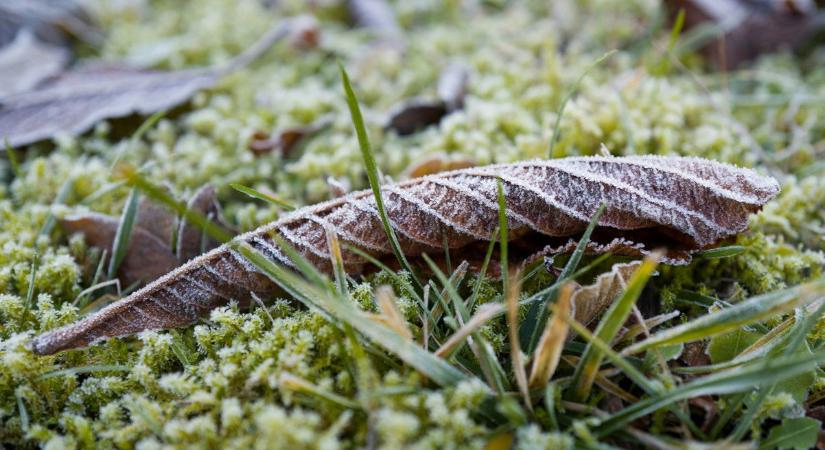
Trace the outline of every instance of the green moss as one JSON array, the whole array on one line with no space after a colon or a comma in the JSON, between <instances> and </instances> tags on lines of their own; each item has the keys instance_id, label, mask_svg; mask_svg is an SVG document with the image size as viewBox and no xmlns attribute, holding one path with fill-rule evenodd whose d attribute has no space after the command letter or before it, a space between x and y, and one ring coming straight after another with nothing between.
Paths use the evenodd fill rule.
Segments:
<instances>
[{"instance_id":1,"label":"green moss","mask_svg":"<svg viewBox=\"0 0 825 450\"><path fill-rule=\"evenodd\" d=\"M602 142L614 154L646 153L696 155L768 170L782 177L783 193L752 220L752 230L736 239L747 251L726 259L698 259L687 267L662 267L652 292L665 304L687 290L731 301L797 284L822 274L825 189L816 160L825 131L820 123L821 104L805 101L794 110L765 101L765 95L788 99L802 82L815 94L825 90L825 71L817 54L809 61L783 56L763 59L757 81L732 78L727 85L694 63L685 71L655 77L644 69L662 56L656 45L646 46L644 32L659 14L659 1L588 0L568 9L543 0L505 6L486 1L470 19L459 2L395 2L396 11L408 37L404 54L369 44L370 34L348 28L341 1L313 2L322 30L320 49L304 50L278 44L249 67L231 75L155 125L136 143L121 128L134 129L135 123L103 122L87 135L26 148L22 176L14 179L5 164L0 191L0 444L16 447L81 448L359 448L374 443L381 448L484 448L490 438L502 433L484 413L484 386L476 381L441 390L392 357L375 355L353 363L353 344L327 320L285 299L268 299L267 313L257 306L246 312L233 305L214 311L208 320L181 330L148 333L50 357L36 357L24 347L34 334L74 321L84 313L72 304L89 282L97 254L76 237L65 236L58 227L47 236L40 233L49 216L91 210L118 215L129 191L113 183L109 171L114 160L129 162L182 198L207 182L216 186L228 220L244 231L276 218L280 211L230 190L229 182L267 189L297 205L329 199L328 175L363 189L366 178L340 86L335 58L344 62L355 83L382 173L399 180L410 166L439 153L484 164L546 157L559 104L583 72L609 48L620 51L589 73L561 119L555 156L597 153ZM159 68L219 66L242 51L276 21L306 9L302 1L285 1L279 10L258 0L152 1L144 2L94 2L107 35L100 53L104 58ZM440 69L456 60L469 66L472 76L465 108L424 131L403 138L383 128L388 110L413 96L433 98ZM295 153L255 155L247 148L251 135L316 122L323 117L332 123ZM587 423L576 419L569 434L552 432L545 423L513 426L514 448L566 449L593 438ZM411 294L388 274L377 274L352 287L352 301L374 311L372 291L378 285L391 284L417 340L423 334ZM509 347L504 319L497 319L480 330L508 369ZM359 404L351 409L284 382L290 376ZM770 398L759 417L783 417L799 413L782 394ZM501 283L483 279L478 304L501 301ZM527 293L544 288L552 277L543 272L524 286ZM34 265L33 305L25 302ZM53 204L62 190L67 193L62 205ZM810 337L822 339L822 322ZM470 274L463 288L476 282Z\"/></svg>"}]
</instances>

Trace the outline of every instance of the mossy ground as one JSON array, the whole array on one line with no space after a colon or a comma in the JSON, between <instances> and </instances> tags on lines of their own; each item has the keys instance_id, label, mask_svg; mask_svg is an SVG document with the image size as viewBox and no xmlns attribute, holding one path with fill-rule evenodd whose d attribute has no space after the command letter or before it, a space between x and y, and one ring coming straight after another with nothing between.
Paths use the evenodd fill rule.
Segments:
<instances>
[{"instance_id":1,"label":"mossy ground","mask_svg":"<svg viewBox=\"0 0 825 450\"><path fill-rule=\"evenodd\" d=\"M821 160L824 140L825 53L765 56L751 71L720 75L689 54L682 65L665 64L668 29L657 28L662 14L658 0L483 2L471 18L454 2L398 1L395 6L406 37L406 53L371 45L369 33L348 27L344 8L336 1L311 2L323 34L319 48L306 50L280 44L250 66L227 77L214 89L197 94L188 108L162 119L136 144L114 124L101 123L89 134L25 148L18 177L4 159L0 189L0 443L10 447L125 448L201 447L206 448L483 448L498 432L475 413L485 389L473 381L442 390L393 358L372 356L356 363L343 333L320 317L285 299L270 299L268 310L224 307L199 324L182 330L148 333L50 357L37 357L23 347L36 333L71 322L84 313L73 304L79 293L89 286L95 253L79 236L40 232L49 215L88 210L119 214L129 190L113 183L109 169L115 158L144 168L144 175L184 196L208 181L217 187L228 221L247 231L278 216L278 208L248 199L228 187L229 182L265 188L297 206L330 198L327 177L334 177L356 188L366 187L366 177L341 86L336 59L346 66L357 90L382 173L399 180L409 167L437 153L483 165L547 156L558 107L582 73L610 48L619 51L590 71L564 112L553 157L597 153L602 143L613 154L667 154L696 155L756 168L781 178L783 193L752 220L752 229L737 239L745 252L718 260L698 259L688 267L664 268L652 284L663 308L672 308L680 292L688 291L732 302L799 283L819 275L823 266L825 187ZM239 53L282 17L306 10L301 1L286 1L271 9L258 0L100 2L94 7L108 35L98 57L169 69L217 65ZM391 106L415 96L434 97L439 70L455 60L472 69L466 106L438 125L404 138L381 129ZM256 155L247 148L252 133L311 123L327 115L333 123L294 155ZM517 448L571 448L575 438L531 423L513 430ZM771 397L755 420L799 416L805 397L821 390L821 378L795 396L781 392ZM345 398L357 398L369 411L291 389L291 375ZM507 359L506 330L503 319L484 329L496 351ZM366 308L371 304L372 279L354 291ZM500 297L500 285L490 281L482 291L484 303ZM372 376L357 383L350 373L355 363ZM578 439L587 438L586 422L575 425ZM69 193L61 205L54 204L61 189ZM707 313L694 307L688 315Z\"/></svg>"}]
</instances>

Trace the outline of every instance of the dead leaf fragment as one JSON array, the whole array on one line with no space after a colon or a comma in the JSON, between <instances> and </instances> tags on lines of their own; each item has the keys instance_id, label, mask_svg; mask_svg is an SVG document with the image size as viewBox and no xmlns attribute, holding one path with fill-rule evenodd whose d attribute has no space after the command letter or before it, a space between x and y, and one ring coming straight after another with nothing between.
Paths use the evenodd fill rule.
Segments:
<instances>
[{"instance_id":1,"label":"dead leaf fragment","mask_svg":"<svg viewBox=\"0 0 825 450\"><path fill-rule=\"evenodd\" d=\"M132 231L127 252L118 270L118 278L124 288L139 282L145 282L153 280L159 276L175 268L179 263L167 243L145 229L135 226ZM107 250L108 255L112 255L112 244L119 225L119 218L96 213L87 213L67 216L60 220L61 227L68 233L83 233L86 241L89 245Z\"/></svg>"},{"instance_id":2,"label":"dead leaf fragment","mask_svg":"<svg viewBox=\"0 0 825 450\"><path fill-rule=\"evenodd\" d=\"M408 135L432 125L438 124L448 114L462 108L467 92L467 83L469 79L469 73L463 65L453 63L449 65L441 74L438 81L438 91L439 99L435 100L423 99L413 99L405 102L394 108L390 115L385 128L394 131L400 135Z\"/></svg>"},{"instance_id":3,"label":"dead leaf fragment","mask_svg":"<svg viewBox=\"0 0 825 450\"><path fill-rule=\"evenodd\" d=\"M467 159L452 159L444 154L435 154L423 160L407 169L406 178L416 178L447 171L463 169L473 167L476 165L474 161Z\"/></svg>"},{"instance_id":4,"label":"dead leaf fragment","mask_svg":"<svg viewBox=\"0 0 825 450\"><path fill-rule=\"evenodd\" d=\"M30 30L26 29L20 31L14 41L0 50L0 99L8 95L26 91L32 89L46 79L60 73L69 61L70 55L65 48L41 42L34 37Z\"/></svg>"},{"instance_id":5,"label":"dead leaf fragment","mask_svg":"<svg viewBox=\"0 0 825 450\"><path fill-rule=\"evenodd\" d=\"M784 49L798 49L817 33L825 27L825 17L811 0L779 0L759 1L737 0L666 0L666 4L673 20L681 9L685 10L685 30L707 25L718 28L719 36L704 47L702 52L721 70L734 69L762 55Z\"/></svg>"},{"instance_id":6,"label":"dead leaf fragment","mask_svg":"<svg viewBox=\"0 0 825 450\"><path fill-rule=\"evenodd\" d=\"M611 304L626 288L626 282L638 268L641 264L641 260L632 262L615 264L609 272L599 275L593 284L577 289L571 296L572 314L576 321L586 326Z\"/></svg>"},{"instance_id":7,"label":"dead leaf fragment","mask_svg":"<svg viewBox=\"0 0 825 450\"><path fill-rule=\"evenodd\" d=\"M177 257L181 263L185 262L213 248L217 247L220 244L212 238L205 235L203 231L195 225L188 222L185 218L181 218L178 229L177 252ZM217 223L221 223L220 219L221 211L216 195L216 191L212 185L206 184L194 194L187 205L187 209L198 213Z\"/></svg>"}]
</instances>

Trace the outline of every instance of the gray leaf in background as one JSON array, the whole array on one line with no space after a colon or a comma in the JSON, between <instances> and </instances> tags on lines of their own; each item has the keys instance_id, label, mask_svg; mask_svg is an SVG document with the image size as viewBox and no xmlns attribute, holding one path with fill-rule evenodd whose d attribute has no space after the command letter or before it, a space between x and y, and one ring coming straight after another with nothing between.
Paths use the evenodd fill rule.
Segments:
<instances>
[{"instance_id":1,"label":"gray leaf in background","mask_svg":"<svg viewBox=\"0 0 825 450\"><path fill-rule=\"evenodd\" d=\"M134 113L146 115L173 107L185 102L197 91L211 86L219 79L215 71L193 70L170 72L137 70L123 67L100 67L73 70L45 83L34 90L9 96L0 100L0 137L5 138L14 147L28 144L63 134L76 135L88 130L100 120L127 116Z\"/></svg>"},{"instance_id":2,"label":"gray leaf in background","mask_svg":"<svg viewBox=\"0 0 825 450\"><path fill-rule=\"evenodd\" d=\"M30 90L46 79L60 73L70 60L70 52L62 47L38 41L29 29L22 29L18 34L14 41L0 49L0 99L9 95Z\"/></svg>"}]
</instances>

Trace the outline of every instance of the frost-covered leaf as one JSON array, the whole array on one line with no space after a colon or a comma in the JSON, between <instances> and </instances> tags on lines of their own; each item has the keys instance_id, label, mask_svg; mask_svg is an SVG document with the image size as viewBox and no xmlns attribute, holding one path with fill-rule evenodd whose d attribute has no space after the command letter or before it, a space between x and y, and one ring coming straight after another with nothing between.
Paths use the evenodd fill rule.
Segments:
<instances>
[{"instance_id":1,"label":"frost-covered leaf","mask_svg":"<svg viewBox=\"0 0 825 450\"><path fill-rule=\"evenodd\" d=\"M64 48L38 41L29 30L21 30L13 42L0 50L0 99L8 95L30 90L49 77L60 73L69 60L69 52Z\"/></svg>"},{"instance_id":2,"label":"frost-covered leaf","mask_svg":"<svg viewBox=\"0 0 825 450\"><path fill-rule=\"evenodd\" d=\"M745 169L698 158L638 156L634 157L588 157L531 161L458 170L383 186L384 205L402 251L410 258L425 253L442 254L445 244L451 248L465 250L489 241L498 224L497 182L503 183L512 256L525 256L541 248L563 248L585 230L593 214L604 203L606 207L591 238L595 250L609 248L617 239L640 255L661 247L668 250L664 263L686 263L691 253L711 246L747 228L748 218L780 190L775 180ZM275 290L275 284L226 244L187 263L124 300L68 328L44 334L33 341L33 349L42 354L85 345L101 338L131 334L142 330L188 325L211 309L231 299L247 299L251 291L265 296ZM295 266L276 243L276 235L322 271L331 272L326 229L334 231L342 242L344 268L353 275L362 272L368 261L348 246L380 259L392 258L393 250L381 222L372 191L360 191L323 203L301 208L238 238L274 261L287 266ZM106 317L120 316L116 326Z\"/></svg>"},{"instance_id":3,"label":"frost-covered leaf","mask_svg":"<svg viewBox=\"0 0 825 450\"><path fill-rule=\"evenodd\" d=\"M217 72L206 70L187 70L174 72L139 70L123 67L99 67L73 70L43 84L34 90L4 97L0 106L0 137L7 139L11 146L21 146L63 134L76 135L89 129L100 120L127 116L134 113L146 115L176 106L188 100L195 92L213 85L218 79Z\"/></svg>"},{"instance_id":4,"label":"frost-covered leaf","mask_svg":"<svg viewBox=\"0 0 825 450\"><path fill-rule=\"evenodd\" d=\"M285 38L293 38L306 32L311 20L304 16L299 16L275 25L257 41L223 67L217 68L170 71L146 70L120 65L84 67L67 71L29 91L7 96L0 100L0 140L7 140L11 146L16 147L55 137L62 134L77 135L89 130L93 125L104 119L124 117L133 114L147 115L172 108L186 102L198 91L213 86L221 76L246 65L270 49L274 43Z\"/></svg>"},{"instance_id":5,"label":"frost-covered leaf","mask_svg":"<svg viewBox=\"0 0 825 450\"><path fill-rule=\"evenodd\" d=\"M767 439L761 443L759 449L786 449L803 450L815 447L821 423L814 419L806 417L786 419L779 425L772 428Z\"/></svg>"},{"instance_id":6,"label":"frost-covered leaf","mask_svg":"<svg viewBox=\"0 0 825 450\"><path fill-rule=\"evenodd\" d=\"M184 220L178 221L176 215L164 206L144 197L138 203L134 225L130 233L129 243L125 254L117 272L117 277L124 288L135 283L146 283L154 280L195 256L217 247L218 243L212 239L204 236L201 230ZM59 222L66 233L82 233L87 244L107 250L107 254L113 254L113 244L121 218L97 213L84 213L66 216ZM194 194L188 204L189 208L219 223L220 209L212 185L205 185ZM173 244L177 236L177 254L173 250Z\"/></svg>"}]
</instances>

